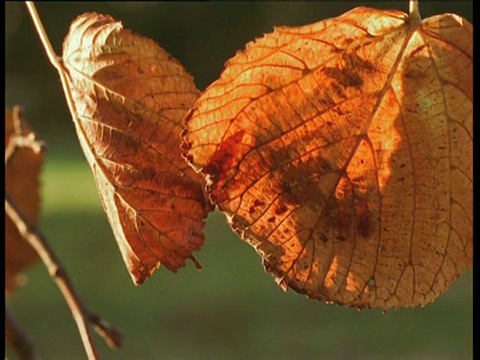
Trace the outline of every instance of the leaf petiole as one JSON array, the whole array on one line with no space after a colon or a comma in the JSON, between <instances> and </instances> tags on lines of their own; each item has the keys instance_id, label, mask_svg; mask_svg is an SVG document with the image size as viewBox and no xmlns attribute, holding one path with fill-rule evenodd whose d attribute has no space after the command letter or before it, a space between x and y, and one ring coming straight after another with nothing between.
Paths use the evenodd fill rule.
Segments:
<instances>
[{"instance_id":1,"label":"leaf petiole","mask_svg":"<svg viewBox=\"0 0 480 360\"><path fill-rule=\"evenodd\" d=\"M56 54L49 39L39 15L37 11L36 7L32 1L26 1L25 3L29 12L37 32L43 45L47 55L51 63L59 72L63 71L61 62L61 58Z\"/></svg>"},{"instance_id":2,"label":"leaf petiole","mask_svg":"<svg viewBox=\"0 0 480 360\"><path fill-rule=\"evenodd\" d=\"M418 0L409 0L409 12L410 20L412 25L415 26L421 23L421 17L419 9L419 4Z\"/></svg>"}]
</instances>

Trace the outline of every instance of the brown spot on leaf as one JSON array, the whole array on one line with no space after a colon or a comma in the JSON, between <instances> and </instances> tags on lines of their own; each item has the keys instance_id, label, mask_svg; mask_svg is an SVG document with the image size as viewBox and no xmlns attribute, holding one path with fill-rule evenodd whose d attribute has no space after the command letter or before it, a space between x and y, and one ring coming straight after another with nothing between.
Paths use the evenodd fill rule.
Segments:
<instances>
[{"instance_id":1,"label":"brown spot on leaf","mask_svg":"<svg viewBox=\"0 0 480 360\"><path fill-rule=\"evenodd\" d=\"M227 170L231 167L234 162L235 157L236 153L236 148L243 138L246 131L242 130L226 138L220 145L213 155L209 163L205 166L204 171L216 177L222 175ZM220 177L215 179L220 180Z\"/></svg>"},{"instance_id":2,"label":"brown spot on leaf","mask_svg":"<svg viewBox=\"0 0 480 360\"><path fill-rule=\"evenodd\" d=\"M335 80L340 84L345 87L360 87L363 85L363 81L361 77L356 73L348 69L328 68L324 69L325 74ZM338 89L337 91L341 97L345 97L345 96L342 90Z\"/></svg>"},{"instance_id":3,"label":"brown spot on leaf","mask_svg":"<svg viewBox=\"0 0 480 360\"><path fill-rule=\"evenodd\" d=\"M354 53L342 53L342 60L337 67L325 67L323 71L326 75L345 87L360 87L365 83L360 74L367 75L375 71L374 65L369 61L363 59Z\"/></svg>"},{"instance_id":4,"label":"brown spot on leaf","mask_svg":"<svg viewBox=\"0 0 480 360\"><path fill-rule=\"evenodd\" d=\"M275 210L275 214L277 215L280 215L286 212L288 209L283 202L281 202L276 206Z\"/></svg>"},{"instance_id":5,"label":"brown spot on leaf","mask_svg":"<svg viewBox=\"0 0 480 360\"><path fill-rule=\"evenodd\" d=\"M359 234L364 238L369 238L373 233L375 228L374 227L373 215L372 214L369 210L367 210L360 214L360 215L358 219L357 230L358 234Z\"/></svg>"},{"instance_id":6,"label":"brown spot on leaf","mask_svg":"<svg viewBox=\"0 0 480 360\"><path fill-rule=\"evenodd\" d=\"M264 202L257 199L254 201L254 206L258 207L260 206L264 206L265 204Z\"/></svg>"},{"instance_id":7,"label":"brown spot on leaf","mask_svg":"<svg viewBox=\"0 0 480 360\"><path fill-rule=\"evenodd\" d=\"M328 237L326 236L322 233L320 233L319 236L320 240L324 243L326 243L328 241Z\"/></svg>"}]
</instances>

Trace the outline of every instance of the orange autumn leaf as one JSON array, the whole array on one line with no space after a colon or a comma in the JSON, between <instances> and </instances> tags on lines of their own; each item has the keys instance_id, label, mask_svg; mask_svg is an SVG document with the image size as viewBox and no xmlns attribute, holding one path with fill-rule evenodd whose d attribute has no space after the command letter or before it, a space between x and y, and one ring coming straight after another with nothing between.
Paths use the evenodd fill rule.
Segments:
<instances>
[{"instance_id":1,"label":"orange autumn leaf","mask_svg":"<svg viewBox=\"0 0 480 360\"><path fill-rule=\"evenodd\" d=\"M428 304L448 288L457 277L471 267L473 254L472 217L472 25L454 14L435 15L420 22L402 12L357 8L338 17L295 28L283 27L247 45L246 49L228 61L222 76L204 92L188 115L183 147L188 161L207 178L212 199L227 216L233 229L258 251L267 271L274 275L280 285L315 299L358 307L396 308Z\"/></svg>"},{"instance_id":2,"label":"orange autumn leaf","mask_svg":"<svg viewBox=\"0 0 480 360\"><path fill-rule=\"evenodd\" d=\"M78 136L86 157L92 169L101 199L125 263L135 284L140 284L162 264L174 272L185 265L185 259L190 258L200 267L192 253L204 244L204 219L211 208L205 197L203 179L183 161L179 147L183 118L199 94L191 77L178 61L174 59L153 41L124 29L122 24L107 15L88 13L78 17L72 24L63 45L63 61L68 75L69 93L74 105L74 120Z\"/></svg>"},{"instance_id":3,"label":"orange autumn leaf","mask_svg":"<svg viewBox=\"0 0 480 360\"><path fill-rule=\"evenodd\" d=\"M6 166L5 171L5 191L9 194L11 198L27 217L32 224L38 225L40 214L40 182L39 177L43 161L43 154L34 152L31 148L18 148L15 153ZM18 275L25 269L38 261L39 257L37 253L20 234L16 226L9 217L5 214L5 283L6 293L12 293L19 284L18 279ZM5 148L9 145L11 138L14 134L14 127L12 109L6 109L5 114ZM25 123L25 137L33 132L28 127Z\"/></svg>"}]
</instances>

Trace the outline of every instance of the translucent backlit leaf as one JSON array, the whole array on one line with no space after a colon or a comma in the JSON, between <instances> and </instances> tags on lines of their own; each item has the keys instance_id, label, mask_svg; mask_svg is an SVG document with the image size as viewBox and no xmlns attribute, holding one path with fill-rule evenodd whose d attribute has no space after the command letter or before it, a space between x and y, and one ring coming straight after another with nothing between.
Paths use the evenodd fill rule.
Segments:
<instances>
[{"instance_id":1,"label":"translucent backlit leaf","mask_svg":"<svg viewBox=\"0 0 480 360\"><path fill-rule=\"evenodd\" d=\"M472 266L472 218L472 25L454 14L444 14L416 22L403 12L357 8L339 17L296 28L283 27L247 45L246 49L228 61L222 76L204 92L188 115L184 142L185 156L194 168L206 175L212 199L227 216L233 228L262 255L266 270L273 274L283 288L289 287L312 298L351 306L387 308L428 304L444 292L457 277Z\"/></svg>"}]
</instances>

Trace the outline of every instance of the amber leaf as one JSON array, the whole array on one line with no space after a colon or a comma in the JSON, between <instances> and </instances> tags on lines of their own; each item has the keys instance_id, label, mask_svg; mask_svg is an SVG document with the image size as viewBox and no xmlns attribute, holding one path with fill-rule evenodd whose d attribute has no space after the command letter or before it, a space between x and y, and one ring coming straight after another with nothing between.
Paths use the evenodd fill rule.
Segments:
<instances>
[{"instance_id":1,"label":"amber leaf","mask_svg":"<svg viewBox=\"0 0 480 360\"><path fill-rule=\"evenodd\" d=\"M184 163L179 149L183 118L199 94L191 76L179 63L153 41L123 28L122 24L109 16L86 12L73 21L63 46L63 59L68 77L71 98L74 104L74 120L78 136L86 157L92 169L103 205L124 260L134 282L139 285L161 264L173 272L185 265L185 259L190 258L200 267L192 253L204 244L204 219L211 208L204 195L203 179Z\"/></svg>"},{"instance_id":2,"label":"amber leaf","mask_svg":"<svg viewBox=\"0 0 480 360\"><path fill-rule=\"evenodd\" d=\"M229 218L232 227L262 255L266 270L273 274L283 288L289 287L312 298L351 306L387 308L428 304L448 288L457 277L472 266L472 25L454 14L435 15L420 22L399 11L382 11L366 8L357 8L338 17L296 28L282 27L251 43L228 62L220 78L203 93L189 114L184 142L185 155L193 167L207 176L212 199Z\"/></svg>"},{"instance_id":3,"label":"amber leaf","mask_svg":"<svg viewBox=\"0 0 480 360\"><path fill-rule=\"evenodd\" d=\"M43 154L34 152L31 148L18 148L13 156L8 163L5 169L5 189L16 204L28 218L32 224L38 225L40 214L40 182L39 177L43 161ZM20 234L16 226L9 217L5 214L5 285L7 294L13 292L19 284L18 279L18 275L25 269L39 260L38 254ZM9 145L11 138L14 133L13 113L11 109L6 109L5 114L5 148ZM32 133L28 125L24 123L24 135L27 136Z\"/></svg>"}]
</instances>

